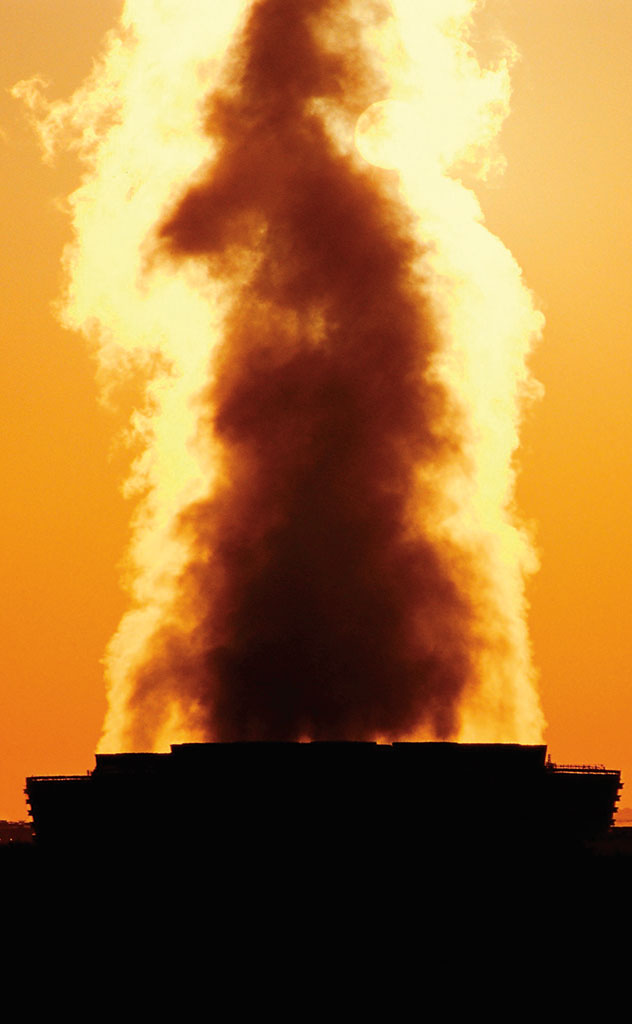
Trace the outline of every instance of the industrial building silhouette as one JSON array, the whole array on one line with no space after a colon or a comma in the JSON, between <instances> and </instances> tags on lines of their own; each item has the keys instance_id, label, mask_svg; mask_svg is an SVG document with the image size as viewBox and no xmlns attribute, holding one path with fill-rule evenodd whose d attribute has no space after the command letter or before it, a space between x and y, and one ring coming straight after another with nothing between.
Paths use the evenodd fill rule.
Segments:
<instances>
[{"instance_id":1,"label":"industrial building silhouette","mask_svg":"<svg viewBox=\"0 0 632 1024\"><path fill-rule=\"evenodd\" d=\"M195 850L228 865L253 854L278 864L280 850L289 860L345 855L356 857L368 849L375 860L430 855L467 844L471 848L534 851L599 839L611 828L621 785L619 771L592 766L560 766L547 761L545 745L394 742L390 744L363 742L239 742L172 745L170 753L96 754L96 767L84 776L30 777L25 782L37 847L50 851Z\"/></svg>"}]
</instances>

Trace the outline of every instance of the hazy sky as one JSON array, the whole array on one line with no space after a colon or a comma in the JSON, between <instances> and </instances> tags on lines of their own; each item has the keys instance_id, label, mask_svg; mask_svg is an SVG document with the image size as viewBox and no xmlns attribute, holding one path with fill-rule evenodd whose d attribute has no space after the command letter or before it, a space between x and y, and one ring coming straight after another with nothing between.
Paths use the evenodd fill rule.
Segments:
<instances>
[{"instance_id":1,"label":"hazy sky","mask_svg":"<svg viewBox=\"0 0 632 1024\"><path fill-rule=\"evenodd\" d=\"M548 322L532 365L546 395L530 412L523 434L520 510L534 525L543 568L530 586L531 628L552 757L559 762L601 762L622 770L632 786L631 718L627 674L632 644L630 624L632 547L628 525L632 480L627 451L632 430L632 410L628 399L632 358L628 335L630 197L632 77L629 68L632 10L624 0L488 0L485 31L502 29L516 44L522 57L514 68L512 112L501 138L508 165L504 177L478 192L490 227L515 254ZM23 782L27 774L83 772L90 767L105 708L100 658L125 606L116 571L125 547L129 509L119 493L126 454L112 442L123 421L99 406L92 362L86 343L59 328L50 307L62 285L60 253L70 233L60 202L77 182L78 169L70 158L45 168L21 107L6 91L17 81L38 73L51 80L50 96L66 96L88 72L103 32L113 23L120 5L112 0L4 0L0 7L1 66L0 128L2 283L2 347L0 354L3 501L0 552L4 583L1 602L2 684L0 691L0 817L24 817Z\"/></svg>"}]
</instances>

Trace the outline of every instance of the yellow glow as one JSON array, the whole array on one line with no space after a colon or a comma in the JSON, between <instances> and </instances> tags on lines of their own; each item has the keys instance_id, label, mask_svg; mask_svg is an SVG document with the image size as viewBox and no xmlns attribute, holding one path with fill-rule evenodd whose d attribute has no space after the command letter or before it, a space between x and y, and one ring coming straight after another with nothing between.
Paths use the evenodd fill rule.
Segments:
<instances>
[{"instance_id":1,"label":"yellow glow","mask_svg":"<svg viewBox=\"0 0 632 1024\"><path fill-rule=\"evenodd\" d=\"M222 334L222 293L193 262L178 270L148 259L154 226L167 206L212 156L212 144L202 130L202 102L234 29L248 2L209 4L203 0L127 0L120 25L90 78L68 103L46 104L41 82L22 83L21 92L38 118L44 147L70 143L80 149L86 165L85 180L70 199L76 241L66 254L68 290L64 305L64 323L87 334L97 347L104 390L133 364L158 365L147 385L145 406L136 413L131 427L143 446L127 486L138 497L126 574L132 603L110 645L106 661L109 708L100 749L118 749L125 744L125 709L129 683L160 623L187 614L173 605L175 583L189 552L173 528L183 507L213 491L213 451L199 440L197 398L207 382L209 356ZM478 200L451 172L463 161L483 176L499 161L494 142L508 107L510 54L493 69L481 68L466 39L475 0L392 0L393 18L371 42L389 77L389 95L364 112L355 129L356 158L398 171L399 189L414 216L420 247L419 284L432 308L443 342L433 373L449 387L466 433L465 446L435 484L442 496L441 508L427 528L454 551L455 575L460 557L475 555L479 570L477 609L480 650L462 711L461 739L538 741L543 728L527 636L524 579L536 563L528 537L513 512L514 468L522 403L535 392L526 363L542 324L511 253L484 227ZM144 746L162 747L176 739L197 739L196 709L173 704L161 735L146 736ZM321 114L338 140L345 129L332 110Z\"/></svg>"}]
</instances>

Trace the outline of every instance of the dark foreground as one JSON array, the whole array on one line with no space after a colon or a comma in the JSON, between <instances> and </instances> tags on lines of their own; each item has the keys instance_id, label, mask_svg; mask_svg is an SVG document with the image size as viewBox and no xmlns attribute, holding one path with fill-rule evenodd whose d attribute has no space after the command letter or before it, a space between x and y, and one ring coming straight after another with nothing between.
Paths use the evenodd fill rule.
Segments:
<instances>
[{"instance_id":1,"label":"dark foreground","mask_svg":"<svg viewBox=\"0 0 632 1024\"><path fill-rule=\"evenodd\" d=\"M584 940L607 929L607 916L623 911L632 875L632 829L610 829L619 786L618 773L597 769L559 769L545 762L545 748L505 745L407 744L378 746L370 744L207 744L175 748L170 755L100 755L93 773L72 779L29 779L29 795L38 834L36 845L0 848L0 869L5 905L13 903L48 921L72 920L82 934L103 926L116 934L114 945L131 942L136 928L144 942L180 935L186 943L200 928L215 941L242 944L256 933L262 958L278 929L295 947L345 948L355 959L368 942L398 946L411 931L432 943L440 931L448 945L470 934L473 947L481 943L475 922L493 923L496 944L527 926L543 943L547 928L568 930L570 921L579 921Z\"/></svg>"}]
</instances>

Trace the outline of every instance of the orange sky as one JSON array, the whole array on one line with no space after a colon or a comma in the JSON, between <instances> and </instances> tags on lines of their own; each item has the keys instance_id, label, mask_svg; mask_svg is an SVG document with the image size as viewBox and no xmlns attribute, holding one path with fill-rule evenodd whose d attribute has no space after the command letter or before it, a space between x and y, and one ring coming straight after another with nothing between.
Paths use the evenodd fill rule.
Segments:
<instances>
[{"instance_id":1,"label":"orange sky","mask_svg":"<svg viewBox=\"0 0 632 1024\"><path fill-rule=\"evenodd\" d=\"M546 333L532 364L547 393L530 414L523 435L520 507L535 524L543 568L531 586L531 628L552 757L561 762L604 762L632 781L632 755L628 743L632 722L626 675L632 644L630 625L632 549L627 522L632 479L625 453L632 433L632 408L627 398L632 358L626 335L629 257L632 76L629 67L632 10L626 0L488 0L486 26L501 26L523 54L513 73L514 100L501 142L509 165L503 178L478 192L489 224L517 257L547 319ZM20 105L6 91L17 81L39 73L51 80L51 96L67 96L88 71L103 31L113 23L120 4L114 0L5 0L0 7L1 68L0 125L2 284L2 347L0 354L3 501L0 552L4 583L0 605L3 683L0 692L0 817L25 817L22 789L26 774L82 772L90 767L105 708L100 658L125 606L115 570L125 548L129 510L118 492L126 459L111 443L123 421L99 407L92 363L84 342L58 327L50 308L61 286L60 253L70 229L57 203L77 182L77 168L68 157L52 169L44 166ZM632 793L624 792L622 804L632 805Z\"/></svg>"}]
</instances>

